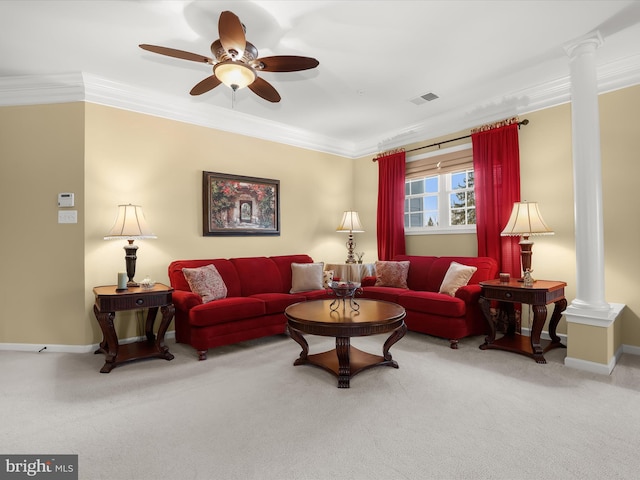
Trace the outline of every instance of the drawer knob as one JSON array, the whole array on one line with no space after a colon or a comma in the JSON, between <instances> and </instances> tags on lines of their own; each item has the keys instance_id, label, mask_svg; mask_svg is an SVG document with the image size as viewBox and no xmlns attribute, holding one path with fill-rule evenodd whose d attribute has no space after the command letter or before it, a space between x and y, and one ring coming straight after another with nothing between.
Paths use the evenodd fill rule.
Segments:
<instances>
[{"instance_id":1,"label":"drawer knob","mask_svg":"<svg viewBox=\"0 0 640 480\"><path fill-rule=\"evenodd\" d=\"M506 292L505 295L506 298L510 298L512 297L512 293L508 292Z\"/></svg>"},{"instance_id":2,"label":"drawer knob","mask_svg":"<svg viewBox=\"0 0 640 480\"><path fill-rule=\"evenodd\" d=\"M140 298L136 300L136 304L138 305L142 305L144 302L145 301L141 298Z\"/></svg>"}]
</instances>

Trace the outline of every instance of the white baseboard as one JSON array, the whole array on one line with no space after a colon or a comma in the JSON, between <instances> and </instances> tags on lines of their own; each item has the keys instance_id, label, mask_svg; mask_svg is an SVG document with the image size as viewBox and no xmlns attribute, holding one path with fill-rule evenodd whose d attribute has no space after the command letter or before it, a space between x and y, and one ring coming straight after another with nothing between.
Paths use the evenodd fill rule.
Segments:
<instances>
[{"instance_id":1,"label":"white baseboard","mask_svg":"<svg viewBox=\"0 0 640 480\"><path fill-rule=\"evenodd\" d=\"M90 353L96 351L100 344L80 345L41 344L11 343L0 343L0 351L17 351L36 352L43 353L47 352L68 353ZM139 336L119 340L119 343L124 344L145 340L146 336ZM175 339L175 331L170 331L165 334L165 340L170 339Z\"/></svg>"},{"instance_id":2,"label":"white baseboard","mask_svg":"<svg viewBox=\"0 0 640 480\"><path fill-rule=\"evenodd\" d=\"M624 345L622 345L622 353L626 353L634 355L640 355L640 346Z\"/></svg>"},{"instance_id":3,"label":"white baseboard","mask_svg":"<svg viewBox=\"0 0 640 480\"><path fill-rule=\"evenodd\" d=\"M624 346L621 346L616 352L606 365L598 363L570 357L565 357L565 366L581 370L599 374L610 375L624 352ZM639 347L633 347L637 349Z\"/></svg>"}]
</instances>

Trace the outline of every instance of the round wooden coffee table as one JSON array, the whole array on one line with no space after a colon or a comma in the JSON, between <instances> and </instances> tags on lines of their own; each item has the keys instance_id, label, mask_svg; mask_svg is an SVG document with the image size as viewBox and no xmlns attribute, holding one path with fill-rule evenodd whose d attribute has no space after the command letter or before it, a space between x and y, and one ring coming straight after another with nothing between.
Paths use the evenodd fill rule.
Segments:
<instances>
[{"instance_id":1,"label":"round wooden coffee table","mask_svg":"<svg viewBox=\"0 0 640 480\"><path fill-rule=\"evenodd\" d=\"M319 300L296 303L286 308L285 315L288 320L288 329L290 336L303 348L300 356L293 365L310 364L324 369L337 376L339 388L349 388L351 377L368 368L383 365L398 368L397 362L392 359L388 349L405 335L407 328L404 322L405 310L399 305L389 302L358 298L359 310L352 310L347 301L339 308L333 311L330 306L334 300ZM350 345L350 337L382 334L392 332L384 344L382 356L366 353ZM309 346L302 334L336 337L336 348L327 352L309 355Z\"/></svg>"}]
</instances>

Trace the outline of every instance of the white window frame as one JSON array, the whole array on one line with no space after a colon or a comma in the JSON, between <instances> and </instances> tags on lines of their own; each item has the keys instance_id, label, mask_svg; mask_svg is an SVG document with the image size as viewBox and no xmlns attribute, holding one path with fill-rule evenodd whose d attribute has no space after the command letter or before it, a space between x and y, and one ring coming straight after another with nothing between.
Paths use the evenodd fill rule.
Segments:
<instances>
[{"instance_id":1,"label":"white window frame","mask_svg":"<svg viewBox=\"0 0 640 480\"><path fill-rule=\"evenodd\" d=\"M459 170L439 175L438 192L438 212L440 223L446 223L446 225L441 225L429 227L405 227L405 235L459 234L476 234L476 225L449 225L450 221L450 203L449 195L454 192L449 189L451 174L466 170L470 168L462 168ZM411 158L408 162L439 156L472 148L471 144L467 144L418 155ZM421 178L428 178L437 175L427 175ZM408 181L414 181L418 178L413 178Z\"/></svg>"}]
</instances>

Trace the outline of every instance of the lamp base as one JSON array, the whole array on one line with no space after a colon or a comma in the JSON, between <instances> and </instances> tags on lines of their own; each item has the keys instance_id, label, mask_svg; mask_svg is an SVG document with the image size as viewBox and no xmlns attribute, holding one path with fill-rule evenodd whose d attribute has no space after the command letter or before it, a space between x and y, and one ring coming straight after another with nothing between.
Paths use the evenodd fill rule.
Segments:
<instances>
[{"instance_id":1,"label":"lamp base","mask_svg":"<svg viewBox=\"0 0 640 480\"><path fill-rule=\"evenodd\" d=\"M354 249L356 245L353 238L353 235L350 231L349 235L348 240L346 244L348 252L348 254L347 258L345 262L347 264L355 264L356 262L355 256L354 253Z\"/></svg>"},{"instance_id":2,"label":"lamp base","mask_svg":"<svg viewBox=\"0 0 640 480\"><path fill-rule=\"evenodd\" d=\"M133 244L133 240L128 240L129 243L123 247L126 253L125 255L126 269L128 280L127 287L138 287L139 285L134 279L136 268L136 262L137 258L136 253L138 246Z\"/></svg>"}]
</instances>

